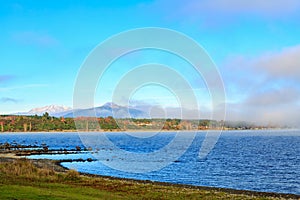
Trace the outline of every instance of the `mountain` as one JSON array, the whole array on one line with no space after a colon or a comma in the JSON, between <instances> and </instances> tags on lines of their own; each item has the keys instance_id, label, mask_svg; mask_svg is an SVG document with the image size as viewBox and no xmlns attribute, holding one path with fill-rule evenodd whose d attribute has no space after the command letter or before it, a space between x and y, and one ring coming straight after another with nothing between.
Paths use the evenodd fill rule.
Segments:
<instances>
[{"instance_id":1,"label":"mountain","mask_svg":"<svg viewBox=\"0 0 300 200\"><path fill-rule=\"evenodd\" d=\"M47 106L35 108L32 109L27 112L22 112L16 113L14 114L21 115L41 115L47 112L52 116L61 116L62 113L70 112L72 110L71 108L66 106L53 105L49 105Z\"/></svg>"},{"instance_id":2,"label":"mountain","mask_svg":"<svg viewBox=\"0 0 300 200\"><path fill-rule=\"evenodd\" d=\"M98 117L105 117L112 116L115 118L148 118L147 113L141 110L133 108L122 106L110 102L101 106L93 108L76 110L75 111L77 117L91 117L95 115ZM65 114L61 116L68 117L73 117L73 109L72 111L64 113Z\"/></svg>"},{"instance_id":3,"label":"mountain","mask_svg":"<svg viewBox=\"0 0 300 200\"><path fill-rule=\"evenodd\" d=\"M112 102L108 102L101 106L96 107L92 108L73 110L72 108L64 106L52 105L31 109L30 111L24 112L14 113L14 115L42 115L46 112L48 112L50 116L59 117L74 118L74 112L76 117L94 117L95 115L98 117L106 117L111 116L115 118L181 118L183 110L185 114L185 118L190 119L198 119L199 115L198 110L190 110L172 107L162 108L161 107L149 104L140 104L132 106L126 107L128 106L121 106Z\"/></svg>"},{"instance_id":4,"label":"mountain","mask_svg":"<svg viewBox=\"0 0 300 200\"><path fill-rule=\"evenodd\" d=\"M60 112L70 111L71 109L70 107L64 106L52 105L48 105L50 106L39 107L41 108L35 108L30 110L29 113L36 114L42 114L46 112L50 113L48 114L62 113Z\"/></svg>"}]
</instances>

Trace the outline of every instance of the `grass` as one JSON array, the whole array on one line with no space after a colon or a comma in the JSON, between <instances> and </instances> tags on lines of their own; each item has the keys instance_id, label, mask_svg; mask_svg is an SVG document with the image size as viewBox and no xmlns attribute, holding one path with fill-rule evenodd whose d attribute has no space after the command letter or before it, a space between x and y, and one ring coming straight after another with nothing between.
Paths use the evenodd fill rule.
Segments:
<instances>
[{"instance_id":1,"label":"grass","mask_svg":"<svg viewBox=\"0 0 300 200\"><path fill-rule=\"evenodd\" d=\"M84 199L88 200L99 199L277 199L270 197L258 197L242 194L233 194L215 190L209 190L163 185L148 183L144 183L128 180L120 180L98 177L91 177L80 175L77 171L71 170L65 173L59 173L50 169L42 168L38 168L33 165L31 161L18 159L11 162L4 162L0 163L0 199Z\"/></svg>"}]
</instances>

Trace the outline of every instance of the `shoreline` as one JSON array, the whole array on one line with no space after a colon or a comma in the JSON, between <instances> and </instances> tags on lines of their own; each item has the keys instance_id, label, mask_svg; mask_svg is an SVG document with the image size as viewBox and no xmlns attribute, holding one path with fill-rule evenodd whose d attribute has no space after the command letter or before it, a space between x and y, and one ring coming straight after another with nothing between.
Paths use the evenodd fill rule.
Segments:
<instances>
[{"instance_id":1,"label":"shoreline","mask_svg":"<svg viewBox=\"0 0 300 200\"><path fill-rule=\"evenodd\" d=\"M31 131L23 132L25 131L11 132L0 132L0 136L2 134L29 134L33 133L34 134L43 133L47 134L48 133L94 133L118 133L122 132L129 133L136 133L140 132L141 133L145 133L150 132L148 133L159 132L202 132L217 131L226 132L233 131L231 132L246 131L244 132L251 131L295 131L300 130L300 128L271 128L269 129L221 129L216 129L196 130L149 130L145 129L137 130L114 130L110 131L106 130L92 131L84 131L72 130L52 131Z\"/></svg>"},{"instance_id":2,"label":"shoreline","mask_svg":"<svg viewBox=\"0 0 300 200\"><path fill-rule=\"evenodd\" d=\"M185 184L180 184L164 182L155 181L147 180L141 180L128 178L124 178L109 176L100 175L87 173L78 172L81 176L92 178L101 178L111 180L116 180L123 181L140 184L160 186L172 187L184 189L201 190L212 192L222 192L230 194L240 195L244 195L252 197L266 197L289 199L300 199L300 194L285 193L267 192L256 191L248 190L244 190L228 188L213 187L207 186L197 186ZM16 156L13 152L8 154L2 153L0 156L0 163L7 162L12 162L16 160L24 160L28 161L32 163L37 167L43 169L53 169L55 172L66 173L71 169L62 166L61 163L67 160L62 161L58 160L42 159L29 159ZM68 161L71 162L73 161Z\"/></svg>"},{"instance_id":3,"label":"shoreline","mask_svg":"<svg viewBox=\"0 0 300 200\"><path fill-rule=\"evenodd\" d=\"M78 172L81 174L85 176L91 177L95 177L106 178L113 180L120 180L131 181L144 184L152 184L162 186L169 186L181 188L186 188L199 190L214 191L223 192L231 194L241 194L250 196L263 197L273 197L277 198L294 199L300 199L300 193L299 195L290 193L283 193L269 192L265 192L249 190L243 190L239 189L227 188L208 186L200 186L184 184L175 183L163 182L147 180L143 180L127 178L116 177L112 176L108 176L93 174ZM66 169L66 170L70 170L69 169L64 167L60 165L62 167ZM60 163L59 161L58 164Z\"/></svg>"}]
</instances>

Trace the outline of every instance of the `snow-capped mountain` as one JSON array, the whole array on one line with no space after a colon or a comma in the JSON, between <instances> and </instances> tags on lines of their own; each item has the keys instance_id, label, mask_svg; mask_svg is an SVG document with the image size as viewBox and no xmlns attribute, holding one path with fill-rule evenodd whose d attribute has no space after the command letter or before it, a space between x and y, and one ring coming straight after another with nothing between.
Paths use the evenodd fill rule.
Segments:
<instances>
[{"instance_id":1,"label":"snow-capped mountain","mask_svg":"<svg viewBox=\"0 0 300 200\"><path fill-rule=\"evenodd\" d=\"M39 115L44 113L47 112L51 115L57 113L63 112L71 110L71 108L66 106L53 105L49 105L47 106L36 108L31 109L28 113L33 114L35 114Z\"/></svg>"},{"instance_id":2,"label":"snow-capped mountain","mask_svg":"<svg viewBox=\"0 0 300 200\"><path fill-rule=\"evenodd\" d=\"M35 108L32 109L27 112L22 112L16 113L14 114L21 115L42 115L46 112L47 112L52 116L57 116L62 115L59 113L63 113L68 112L72 110L72 108L66 106L54 105L49 105L47 106Z\"/></svg>"}]
</instances>

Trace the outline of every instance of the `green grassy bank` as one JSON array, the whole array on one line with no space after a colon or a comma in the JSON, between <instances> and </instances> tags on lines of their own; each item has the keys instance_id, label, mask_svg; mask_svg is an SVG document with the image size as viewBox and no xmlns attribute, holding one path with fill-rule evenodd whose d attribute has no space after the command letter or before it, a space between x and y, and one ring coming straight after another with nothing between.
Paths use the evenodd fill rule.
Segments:
<instances>
[{"instance_id":1,"label":"green grassy bank","mask_svg":"<svg viewBox=\"0 0 300 200\"><path fill-rule=\"evenodd\" d=\"M46 168L37 168L31 161L27 160L16 159L12 161L0 162L0 199L84 199L88 200L89 199L279 199L278 197L264 196L259 196L248 194L234 194L230 192L214 190L214 189L209 190L196 188L181 187L169 185L164 185L127 180L122 180L100 177L92 177L81 175L72 169L66 172L57 172L52 169Z\"/></svg>"}]
</instances>

